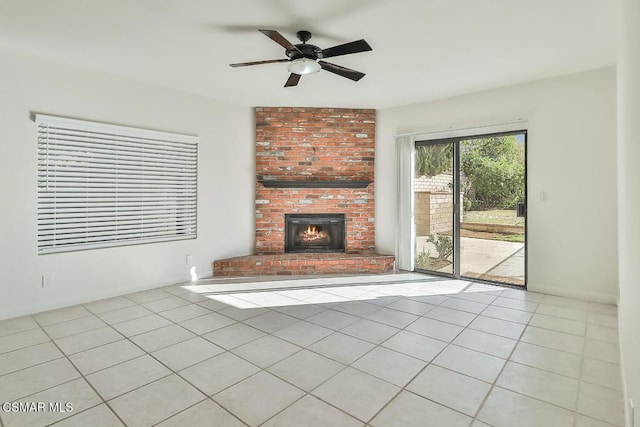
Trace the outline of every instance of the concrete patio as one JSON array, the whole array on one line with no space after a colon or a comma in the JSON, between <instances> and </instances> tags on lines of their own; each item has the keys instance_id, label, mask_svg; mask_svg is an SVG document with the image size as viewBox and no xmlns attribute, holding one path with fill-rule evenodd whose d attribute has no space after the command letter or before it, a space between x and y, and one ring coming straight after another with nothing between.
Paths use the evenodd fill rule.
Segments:
<instances>
[{"instance_id":1,"label":"concrete patio","mask_svg":"<svg viewBox=\"0 0 640 427\"><path fill-rule=\"evenodd\" d=\"M461 237L461 275L469 277L476 277L489 276L496 280L501 277L507 279L510 283L519 281L524 285L524 262L525 250L524 243L510 242L475 238ZM417 252L430 251L432 255L438 254L432 243L426 241L426 237L420 236L417 240ZM440 272L450 272L451 266L440 268ZM451 262L453 257L448 258Z\"/></svg>"}]
</instances>

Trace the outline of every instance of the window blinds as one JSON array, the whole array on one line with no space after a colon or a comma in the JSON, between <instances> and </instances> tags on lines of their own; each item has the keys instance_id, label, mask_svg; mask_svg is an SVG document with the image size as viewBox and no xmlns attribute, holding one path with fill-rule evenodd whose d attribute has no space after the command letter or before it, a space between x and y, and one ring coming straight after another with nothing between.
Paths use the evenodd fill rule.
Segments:
<instances>
[{"instance_id":1,"label":"window blinds","mask_svg":"<svg viewBox=\"0 0 640 427\"><path fill-rule=\"evenodd\" d=\"M114 246L195 238L197 221L197 137L41 115L36 115L38 134L38 202L37 207L38 253L42 254Z\"/></svg>"}]
</instances>

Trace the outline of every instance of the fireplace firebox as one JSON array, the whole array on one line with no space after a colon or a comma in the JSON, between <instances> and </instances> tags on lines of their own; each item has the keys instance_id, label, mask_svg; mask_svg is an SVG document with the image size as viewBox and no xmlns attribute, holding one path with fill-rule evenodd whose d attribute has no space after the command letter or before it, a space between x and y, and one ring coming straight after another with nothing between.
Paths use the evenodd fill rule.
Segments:
<instances>
[{"instance_id":1,"label":"fireplace firebox","mask_svg":"<svg viewBox=\"0 0 640 427\"><path fill-rule=\"evenodd\" d=\"M285 214L285 252L344 252L346 244L345 239L345 214Z\"/></svg>"}]
</instances>

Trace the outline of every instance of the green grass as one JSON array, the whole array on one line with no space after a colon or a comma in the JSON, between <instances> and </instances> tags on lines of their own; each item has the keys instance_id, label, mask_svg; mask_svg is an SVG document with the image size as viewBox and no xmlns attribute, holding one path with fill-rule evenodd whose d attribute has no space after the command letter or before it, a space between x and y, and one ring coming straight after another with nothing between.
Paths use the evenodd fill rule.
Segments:
<instances>
[{"instance_id":1,"label":"green grass","mask_svg":"<svg viewBox=\"0 0 640 427\"><path fill-rule=\"evenodd\" d=\"M523 243L525 242L525 236L523 235L513 235L503 234L498 236L495 240Z\"/></svg>"},{"instance_id":2,"label":"green grass","mask_svg":"<svg viewBox=\"0 0 640 427\"><path fill-rule=\"evenodd\" d=\"M515 208L514 210L499 210L477 211L467 211L463 213L463 222L468 223L495 224L506 225L524 225L524 218L517 217Z\"/></svg>"}]
</instances>

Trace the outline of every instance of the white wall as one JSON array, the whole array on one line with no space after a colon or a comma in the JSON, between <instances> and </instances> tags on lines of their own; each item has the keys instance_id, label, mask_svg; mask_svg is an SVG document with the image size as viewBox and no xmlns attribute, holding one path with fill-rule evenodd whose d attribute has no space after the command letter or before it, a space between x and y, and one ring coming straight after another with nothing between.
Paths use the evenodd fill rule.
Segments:
<instances>
[{"instance_id":1,"label":"white wall","mask_svg":"<svg viewBox=\"0 0 640 427\"><path fill-rule=\"evenodd\" d=\"M615 70L609 68L442 100L378 111L377 121L376 174L376 233L377 251L393 254L395 234L395 162L394 135L502 124L521 119L528 121L528 285L530 290L614 302L617 295L617 260ZM546 192L548 200L540 201L540 192Z\"/></svg>"},{"instance_id":2,"label":"white wall","mask_svg":"<svg viewBox=\"0 0 640 427\"><path fill-rule=\"evenodd\" d=\"M618 62L618 171L619 271L620 300L619 305L619 330L622 367L626 399L632 399L635 405L635 427L640 426L640 327L640 228L640 53L640 2L633 0L623 0L621 11L622 21L620 26ZM627 425L630 426L629 413L627 405Z\"/></svg>"},{"instance_id":3,"label":"white wall","mask_svg":"<svg viewBox=\"0 0 640 427\"><path fill-rule=\"evenodd\" d=\"M190 279L186 254L192 254L198 275L210 275L214 259L251 253L254 246L253 196L254 190L253 109L220 103L102 74L59 65L55 63L0 50L0 193L3 199L0 214L0 319ZM198 174L198 239L190 240L38 256L36 246L36 128L30 117L30 112L36 112L124 125L200 135ZM41 275L53 275L53 286L47 289L41 287Z\"/></svg>"}]
</instances>

